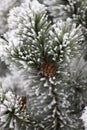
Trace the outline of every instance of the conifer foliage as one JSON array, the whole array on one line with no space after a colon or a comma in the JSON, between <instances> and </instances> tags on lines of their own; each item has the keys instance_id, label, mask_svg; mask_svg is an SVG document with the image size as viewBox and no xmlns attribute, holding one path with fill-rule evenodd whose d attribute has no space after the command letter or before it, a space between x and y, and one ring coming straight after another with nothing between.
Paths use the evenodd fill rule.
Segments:
<instances>
[{"instance_id":1,"label":"conifer foliage","mask_svg":"<svg viewBox=\"0 0 87 130\"><path fill-rule=\"evenodd\" d=\"M2 2L1 0L0 7L0 20L1 18L0 23L0 35L7 31L8 29L7 21L9 12L11 8L15 7L16 6L21 5L19 4L23 1L21 0L11 0L13 1L9 0L3 0Z\"/></svg>"},{"instance_id":2,"label":"conifer foliage","mask_svg":"<svg viewBox=\"0 0 87 130\"><path fill-rule=\"evenodd\" d=\"M83 93L86 91L87 83L84 76L82 76L82 72L78 72L71 73L70 68L70 64L75 56L81 57L82 51L81 49L83 45L84 37L82 31L82 27L73 22L70 17L66 21L60 20L54 23L50 20L47 11L47 7L39 3L39 2L35 0L33 1L26 2L17 7L13 8L9 13L8 22L8 30L3 36L3 38L0 38L0 55L2 60L6 62L11 70L16 72L16 75L20 76L20 83L13 82L13 84L9 84L4 87L1 81L0 94L0 124L2 129L7 130L72 130L83 129L83 125L80 119L81 113L83 109L83 105L86 103L86 99ZM4 89L8 87L10 89Z\"/></svg>"},{"instance_id":3,"label":"conifer foliage","mask_svg":"<svg viewBox=\"0 0 87 130\"><path fill-rule=\"evenodd\" d=\"M73 22L74 22L78 25L81 25L82 26L82 30L85 37L85 41L84 54L85 54L84 58L87 62L87 1L85 0L51 0L53 1L47 0L43 0L43 3L48 6L48 10L50 17L53 17L53 20L54 22L60 20L58 19L63 19L65 22L67 18L71 18Z\"/></svg>"}]
</instances>

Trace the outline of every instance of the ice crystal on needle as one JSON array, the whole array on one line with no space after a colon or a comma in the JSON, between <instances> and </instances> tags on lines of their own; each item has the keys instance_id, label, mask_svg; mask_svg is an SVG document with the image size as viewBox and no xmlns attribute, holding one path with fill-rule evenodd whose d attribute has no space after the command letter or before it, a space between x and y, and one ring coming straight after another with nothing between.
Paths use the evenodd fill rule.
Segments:
<instances>
[{"instance_id":1,"label":"ice crystal on needle","mask_svg":"<svg viewBox=\"0 0 87 130\"><path fill-rule=\"evenodd\" d=\"M87 106L86 106L82 114L81 118L83 121L85 128L85 130L87 130Z\"/></svg>"}]
</instances>

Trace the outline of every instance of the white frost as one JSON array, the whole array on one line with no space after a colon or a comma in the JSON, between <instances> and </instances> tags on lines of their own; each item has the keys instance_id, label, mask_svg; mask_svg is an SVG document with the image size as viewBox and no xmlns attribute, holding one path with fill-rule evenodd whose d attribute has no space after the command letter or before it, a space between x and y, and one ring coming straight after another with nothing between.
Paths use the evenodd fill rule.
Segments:
<instances>
[{"instance_id":1,"label":"white frost","mask_svg":"<svg viewBox=\"0 0 87 130\"><path fill-rule=\"evenodd\" d=\"M85 130L87 130L87 107L86 105L85 109L82 114L81 118L83 121L85 128Z\"/></svg>"}]
</instances>

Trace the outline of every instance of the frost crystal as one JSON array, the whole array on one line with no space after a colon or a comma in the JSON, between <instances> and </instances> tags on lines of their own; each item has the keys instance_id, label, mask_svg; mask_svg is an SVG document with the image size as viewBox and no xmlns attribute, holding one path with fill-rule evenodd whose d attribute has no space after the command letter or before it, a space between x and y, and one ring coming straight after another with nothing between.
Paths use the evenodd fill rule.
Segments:
<instances>
[{"instance_id":1,"label":"frost crystal","mask_svg":"<svg viewBox=\"0 0 87 130\"><path fill-rule=\"evenodd\" d=\"M85 130L87 130L87 106L86 106L82 114L81 118L84 124L85 128Z\"/></svg>"}]
</instances>

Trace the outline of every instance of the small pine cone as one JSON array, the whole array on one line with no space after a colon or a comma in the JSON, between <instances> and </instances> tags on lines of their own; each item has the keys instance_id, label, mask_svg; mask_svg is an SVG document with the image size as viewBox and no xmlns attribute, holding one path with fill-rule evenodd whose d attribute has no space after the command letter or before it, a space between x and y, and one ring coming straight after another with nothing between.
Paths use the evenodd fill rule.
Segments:
<instances>
[{"instance_id":1,"label":"small pine cone","mask_svg":"<svg viewBox=\"0 0 87 130\"><path fill-rule=\"evenodd\" d=\"M56 69L54 63L53 63L49 61L44 61L40 66L39 68L43 76L48 77L54 77L56 73Z\"/></svg>"},{"instance_id":2,"label":"small pine cone","mask_svg":"<svg viewBox=\"0 0 87 130\"><path fill-rule=\"evenodd\" d=\"M26 97L23 96L21 100L21 103L20 112L24 110L26 103Z\"/></svg>"}]
</instances>

